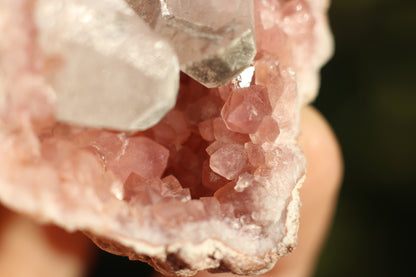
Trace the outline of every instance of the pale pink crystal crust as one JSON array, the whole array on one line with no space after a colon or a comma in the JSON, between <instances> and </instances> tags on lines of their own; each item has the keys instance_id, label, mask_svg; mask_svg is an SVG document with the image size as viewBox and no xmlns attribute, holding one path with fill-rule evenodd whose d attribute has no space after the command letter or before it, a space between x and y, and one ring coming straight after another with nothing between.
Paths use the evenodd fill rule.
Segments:
<instances>
[{"instance_id":1,"label":"pale pink crystal crust","mask_svg":"<svg viewBox=\"0 0 416 277\"><path fill-rule=\"evenodd\" d=\"M36 46L36 27L33 22L31 10L34 0L0 0L0 86L0 200L11 209L31 215L44 222L51 222L69 230L83 230L102 248L111 252L147 262L163 273L190 276L201 270L207 269L213 272L229 271L233 273L255 275L269 270L279 258L292 251L296 244L300 204L298 191L305 177L305 161L297 141L299 133L299 114L301 105L312 98L317 89L316 72L328 56L331 49L325 14L328 4L326 0L273 0L255 1L257 45L257 56L254 62L255 72L249 88L240 87L238 82L232 82L216 89L208 89L183 75L181 79L180 90L176 107L151 129L135 134L84 128L59 123L54 120L54 99L43 75L46 58Z\"/></svg>"}]
</instances>

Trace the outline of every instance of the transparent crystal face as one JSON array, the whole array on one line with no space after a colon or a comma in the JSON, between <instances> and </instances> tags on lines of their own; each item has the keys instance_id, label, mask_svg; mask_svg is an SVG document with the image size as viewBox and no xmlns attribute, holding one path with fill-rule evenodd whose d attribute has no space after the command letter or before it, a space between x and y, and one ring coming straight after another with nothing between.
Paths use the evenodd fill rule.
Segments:
<instances>
[{"instance_id":1,"label":"transparent crystal face","mask_svg":"<svg viewBox=\"0 0 416 277\"><path fill-rule=\"evenodd\" d=\"M225 1L215 0L211 1L199 0L192 1L188 0L126 0L136 13L148 23L150 27L169 41L174 48L179 60L181 70L202 84L208 87L217 87L224 84L235 77L242 71L251 64L256 53L254 26L254 9L252 0L237 0Z\"/></svg>"},{"instance_id":2,"label":"transparent crystal face","mask_svg":"<svg viewBox=\"0 0 416 277\"><path fill-rule=\"evenodd\" d=\"M50 62L49 68L46 69L46 75L56 94L56 112L58 120L79 125L133 131L144 130L156 124L175 104L178 89L179 71L176 55L170 45L148 27L130 8L125 2L111 0L97 1L66 0L60 1L38 0L35 7L35 17L38 33L38 40L41 50Z\"/></svg>"}]
</instances>

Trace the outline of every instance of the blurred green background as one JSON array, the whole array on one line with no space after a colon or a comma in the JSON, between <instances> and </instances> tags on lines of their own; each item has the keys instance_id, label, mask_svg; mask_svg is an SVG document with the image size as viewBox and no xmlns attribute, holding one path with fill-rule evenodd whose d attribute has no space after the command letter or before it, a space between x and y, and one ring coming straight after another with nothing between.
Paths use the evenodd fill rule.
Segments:
<instances>
[{"instance_id":1,"label":"blurred green background","mask_svg":"<svg viewBox=\"0 0 416 277\"><path fill-rule=\"evenodd\" d=\"M341 143L345 159L345 178L333 227L319 263L315 277L340 276L403 276L412 275L416 248L415 230L412 224L416 219L416 69L416 0L333 0L330 12L331 23L336 42L335 56L322 71L322 85L320 94L315 104L327 118L335 130ZM117 276L146 276L138 272L151 271L148 266L138 263L131 263L125 258L118 257L102 252L94 276L105 276L105 273L117 272Z\"/></svg>"},{"instance_id":2,"label":"blurred green background","mask_svg":"<svg viewBox=\"0 0 416 277\"><path fill-rule=\"evenodd\" d=\"M345 178L333 227L323 253L315 276L405 276L412 275L416 244L415 229L412 225L416 218L416 78L416 1L396 0L333 0L330 12L331 24L336 42L335 56L322 71L322 86L316 105L327 118L335 130L342 145L345 162Z\"/></svg>"}]
</instances>

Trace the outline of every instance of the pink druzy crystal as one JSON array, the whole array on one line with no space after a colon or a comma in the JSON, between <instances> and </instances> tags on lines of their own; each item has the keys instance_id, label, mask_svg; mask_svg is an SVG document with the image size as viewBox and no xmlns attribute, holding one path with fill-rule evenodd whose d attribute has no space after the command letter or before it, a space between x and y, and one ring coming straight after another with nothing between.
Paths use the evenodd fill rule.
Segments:
<instances>
[{"instance_id":1,"label":"pink druzy crystal","mask_svg":"<svg viewBox=\"0 0 416 277\"><path fill-rule=\"evenodd\" d=\"M244 169L246 165L247 159L247 154L243 145L237 144L225 144L210 156L210 168L216 173L224 177L229 180L235 179Z\"/></svg>"},{"instance_id":2,"label":"pink druzy crystal","mask_svg":"<svg viewBox=\"0 0 416 277\"><path fill-rule=\"evenodd\" d=\"M176 106L151 128L136 133L83 127L56 121L54 92L46 76L51 69L51 60L65 60L66 56L50 57L38 44L38 27L33 19L34 0L0 0L0 166L0 201L10 208L58 225L68 230L83 230L100 247L112 253L128 256L132 259L146 261L162 273L190 276L201 270L251 275L263 273L273 267L277 260L290 252L296 244L300 203L298 191L305 177L305 160L297 141L299 134L299 114L302 105L314 97L318 86L318 70L330 53L331 45L326 20L327 0L274 0L254 1L257 54L253 62L254 74L245 86L236 79L218 88L209 89L182 74Z\"/></svg>"},{"instance_id":3,"label":"pink druzy crystal","mask_svg":"<svg viewBox=\"0 0 416 277\"><path fill-rule=\"evenodd\" d=\"M228 129L234 132L246 134L251 134L256 132L264 116L271 114L272 110L269 100L269 98L266 87L253 85L252 87L246 88L236 89L231 92L222 110L222 117Z\"/></svg>"}]
</instances>

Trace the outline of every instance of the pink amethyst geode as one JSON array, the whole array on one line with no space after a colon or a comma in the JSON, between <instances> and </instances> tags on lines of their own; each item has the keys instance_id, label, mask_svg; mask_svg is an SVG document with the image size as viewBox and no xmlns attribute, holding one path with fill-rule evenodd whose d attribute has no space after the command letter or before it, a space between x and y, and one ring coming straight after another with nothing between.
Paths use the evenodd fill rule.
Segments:
<instances>
[{"instance_id":1,"label":"pink amethyst geode","mask_svg":"<svg viewBox=\"0 0 416 277\"><path fill-rule=\"evenodd\" d=\"M0 201L13 210L32 216L41 222L51 222L70 231L82 230L100 247L112 253L147 262L162 273L190 276L201 270L253 275L270 270L279 258L289 253L296 246L300 201L298 191L305 178L305 160L297 140L299 135L299 117L301 106L313 99L317 90L319 69L329 56L332 48L326 17L328 0L254 0L254 12L257 54L251 66L235 79L220 87L208 89L185 75L181 75L176 106L165 115L161 121L149 129L134 133L72 125L57 120L54 93L44 73L54 69L54 64L37 43L38 30L33 15L34 0L0 0L0 141ZM84 76L79 83L90 77Z\"/></svg>"}]
</instances>

